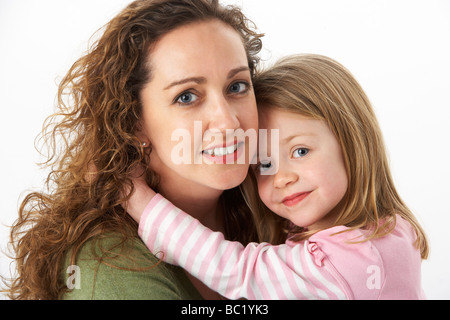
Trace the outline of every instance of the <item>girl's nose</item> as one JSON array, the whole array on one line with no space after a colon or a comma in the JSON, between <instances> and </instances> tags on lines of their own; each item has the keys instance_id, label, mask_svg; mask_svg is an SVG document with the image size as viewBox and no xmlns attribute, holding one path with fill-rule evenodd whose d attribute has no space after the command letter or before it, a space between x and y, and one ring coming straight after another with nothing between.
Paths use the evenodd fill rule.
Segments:
<instances>
[{"instance_id":1,"label":"girl's nose","mask_svg":"<svg viewBox=\"0 0 450 320\"><path fill-rule=\"evenodd\" d=\"M279 168L277 172L274 176L273 181L273 187L279 189L283 188L297 181L298 181L299 177L297 173L285 168L282 168L282 164L281 163Z\"/></svg>"}]
</instances>

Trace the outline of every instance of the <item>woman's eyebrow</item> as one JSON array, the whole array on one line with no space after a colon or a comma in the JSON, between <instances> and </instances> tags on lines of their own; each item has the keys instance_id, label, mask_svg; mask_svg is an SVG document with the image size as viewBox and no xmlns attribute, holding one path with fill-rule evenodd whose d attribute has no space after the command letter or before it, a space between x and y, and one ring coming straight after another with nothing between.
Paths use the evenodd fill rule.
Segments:
<instances>
[{"instance_id":1,"label":"woman's eyebrow","mask_svg":"<svg viewBox=\"0 0 450 320\"><path fill-rule=\"evenodd\" d=\"M206 78L202 77L190 77L188 78L187 78L175 81L170 84L166 87L165 86L164 90L167 90L175 86L181 85L190 82L194 82L198 84L202 84L206 83Z\"/></svg>"},{"instance_id":2,"label":"woman's eyebrow","mask_svg":"<svg viewBox=\"0 0 450 320\"><path fill-rule=\"evenodd\" d=\"M191 77L179 80L178 80L171 83L166 87L165 86L164 90L167 90L175 86L176 86L191 82L194 82L198 84L203 84L207 82L206 78L204 77ZM250 71L250 68L247 66L243 66L230 70L227 76L227 80L233 77L237 74L244 71Z\"/></svg>"},{"instance_id":3,"label":"woman's eyebrow","mask_svg":"<svg viewBox=\"0 0 450 320\"><path fill-rule=\"evenodd\" d=\"M247 66L242 66L231 70L228 74L227 79L229 79L233 77L237 74L244 71L250 71L250 68Z\"/></svg>"}]
</instances>

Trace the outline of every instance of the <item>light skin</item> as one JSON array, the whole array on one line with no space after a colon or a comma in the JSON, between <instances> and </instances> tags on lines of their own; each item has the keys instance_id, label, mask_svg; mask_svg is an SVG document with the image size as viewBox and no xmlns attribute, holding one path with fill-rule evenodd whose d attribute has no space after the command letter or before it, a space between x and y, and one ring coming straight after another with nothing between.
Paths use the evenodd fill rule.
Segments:
<instances>
[{"instance_id":1,"label":"light skin","mask_svg":"<svg viewBox=\"0 0 450 320\"><path fill-rule=\"evenodd\" d=\"M232 145L236 142L234 138L229 136L234 130L258 129L258 119L255 99L251 84L251 76L245 51L240 35L229 26L219 21L213 20L204 22L198 22L179 27L165 35L150 49L149 60L152 79L143 89L140 94L143 110L139 139L153 150L150 155L150 166L161 178L160 188L159 192L181 209L187 212L213 230L224 231L222 210L218 204L218 200L223 191L238 186L246 177L249 166L249 161L230 164L218 164L211 160L211 154L205 154L205 150ZM172 158L172 150L180 141L172 141L172 134L179 129L187 130L192 138L190 142L192 161L186 164L175 164ZM145 206L155 193L147 187L142 180L137 179L134 200L130 201L128 211L137 222ZM204 136L196 137L194 130L194 121L201 121L202 133L212 133L223 137L220 143ZM194 278L190 278L205 298L217 298L212 291L201 284ZM240 154L250 156L254 150L250 150L247 144L239 144Z\"/></svg>"},{"instance_id":2,"label":"light skin","mask_svg":"<svg viewBox=\"0 0 450 320\"><path fill-rule=\"evenodd\" d=\"M311 231L331 227L339 211L339 204L345 195L348 185L348 180L341 148L336 138L324 121L316 120L291 112L270 109L259 116L261 127L269 130L276 129L279 133L279 142L277 150L271 150L270 133L266 150L261 150L260 154L268 155L268 158L259 158L258 164L254 166L258 184L258 191L261 199L269 209L298 226L306 227ZM143 182L138 188L141 192L143 205L155 194ZM140 211L135 210L134 218L138 221L144 208ZM273 152L278 152L278 157L272 157ZM151 196L144 194L149 192Z\"/></svg>"},{"instance_id":3,"label":"light skin","mask_svg":"<svg viewBox=\"0 0 450 320\"><path fill-rule=\"evenodd\" d=\"M212 164L203 151L220 144L200 136L201 141L195 141L194 121L202 121L202 133L211 132L221 134L224 142L233 144L234 140L227 136L227 131L241 129L245 131L250 128L257 129L258 121L255 98L251 86L251 78L246 55L241 38L236 31L222 22L213 20L208 22L193 23L176 29L166 35L152 47L150 54L151 60L152 79L140 94L143 107L143 129L139 135L142 142L152 146L151 159L151 168L161 176L161 193L182 209L192 213L198 219L213 229L218 229L217 223L211 213L216 211L217 200L223 191L237 186L245 179L249 165L248 161L244 164ZM180 129L186 129L192 138L191 145L192 160L190 164L175 164L172 160L172 151L179 142L171 139L173 132ZM247 149L247 154L253 152Z\"/></svg>"},{"instance_id":4,"label":"light skin","mask_svg":"<svg viewBox=\"0 0 450 320\"><path fill-rule=\"evenodd\" d=\"M261 128L279 129L279 146L278 163L274 163L274 158L260 159L256 168L259 196L269 209L298 226L307 227L310 231L331 227L338 212L340 203L346 192L348 185L347 175L340 145L336 138L324 121L316 120L291 112L270 109L259 116ZM271 154L270 150L264 154ZM269 149L271 144L267 144Z\"/></svg>"},{"instance_id":5,"label":"light skin","mask_svg":"<svg viewBox=\"0 0 450 320\"><path fill-rule=\"evenodd\" d=\"M259 158L258 164L254 166L258 184L258 191L261 199L269 209L298 226L305 227L312 231L325 229L333 226L339 212L340 204L347 190L348 184L347 173L340 144L332 132L324 121L312 119L299 114L280 110L269 109L259 116L261 127L269 130L278 129L279 143L276 150L271 150L272 144L270 140L271 135L268 134L267 150L260 150L260 155L269 155L266 159ZM138 189L149 192L149 188L144 183ZM143 209L133 216L138 222ZM146 203L150 200L144 196L142 200ZM275 151L279 154L274 156Z\"/></svg>"},{"instance_id":6,"label":"light skin","mask_svg":"<svg viewBox=\"0 0 450 320\"><path fill-rule=\"evenodd\" d=\"M224 231L222 212L218 206L218 199L224 190L237 186L245 179L248 168L248 161L244 164L218 164L210 161L205 152L213 147L222 147L234 142L227 137L227 130L247 129L258 129L258 119L255 99L251 86L251 78L246 55L239 35L227 25L217 21L208 21L189 25L178 28L166 35L150 49L152 79L141 92L143 108L142 130L138 134L141 141L152 146L151 159L151 168L161 176L161 193L183 211L188 212L206 226L215 231ZM323 121L312 120L293 113L268 111L260 117L262 128L278 128L280 137L278 171L273 175L258 175L258 186L261 199L271 210L298 225L307 227L311 230L328 227L336 214L336 208L346 192L347 178L341 149L335 137ZM194 137L194 121L202 121L202 132L222 133L224 142L218 144L202 137L201 141L192 141L192 164L174 164L171 158L171 152L178 142L171 139L172 133L179 128L186 129ZM136 179L136 191L128 209L134 220L139 220L145 206L155 193L147 187L142 180ZM205 298L217 298L213 292L191 277L193 283ZM253 151L245 144L245 154L250 156Z\"/></svg>"}]
</instances>

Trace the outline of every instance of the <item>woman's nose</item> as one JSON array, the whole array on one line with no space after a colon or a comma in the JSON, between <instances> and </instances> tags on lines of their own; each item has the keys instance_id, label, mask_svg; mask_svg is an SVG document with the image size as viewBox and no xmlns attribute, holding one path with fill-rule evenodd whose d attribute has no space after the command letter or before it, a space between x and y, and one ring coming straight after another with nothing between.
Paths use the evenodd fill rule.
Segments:
<instances>
[{"instance_id":1,"label":"woman's nose","mask_svg":"<svg viewBox=\"0 0 450 320\"><path fill-rule=\"evenodd\" d=\"M218 95L211 99L209 107L210 114L209 115L209 120L208 129L213 131L220 132L224 132L228 129L234 130L240 128L240 122L237 115L235 108L229 103L225 97Z\"/></svg>"}]
</instances>

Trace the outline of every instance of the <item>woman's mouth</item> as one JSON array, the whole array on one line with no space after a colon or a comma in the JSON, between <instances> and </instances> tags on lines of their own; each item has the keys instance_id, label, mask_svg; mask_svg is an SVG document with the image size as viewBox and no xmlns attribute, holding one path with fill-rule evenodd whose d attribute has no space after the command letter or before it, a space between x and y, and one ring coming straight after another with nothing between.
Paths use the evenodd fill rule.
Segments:
<instances>
[{"instance_id":1,"label":"woman's mouth","mask_svg":"<svg viewBox=\"0 0 450 320\"><path fill-rule=\"evenodd\" d=\"M284 198L282 201L283 204L289 207L291 207L295 205L305 199L311 192L311 191L307 192L304 192L296 193Z\"/></svg>"},{"instance_id":2,"label":"woman's mouth","mask_svg":"<svg viewBox=\"0 0 450 320\"><path fill-rule=\"evenodd\" d=\"M234 163L239 157L241 153L241 148L244 144L244 142L237 142L239 143L234 143L228 146L220 147L213 147L202 151L203 156L215 163L222 163L220 164L229 163Z\"/></svg>"}]
</instances>

